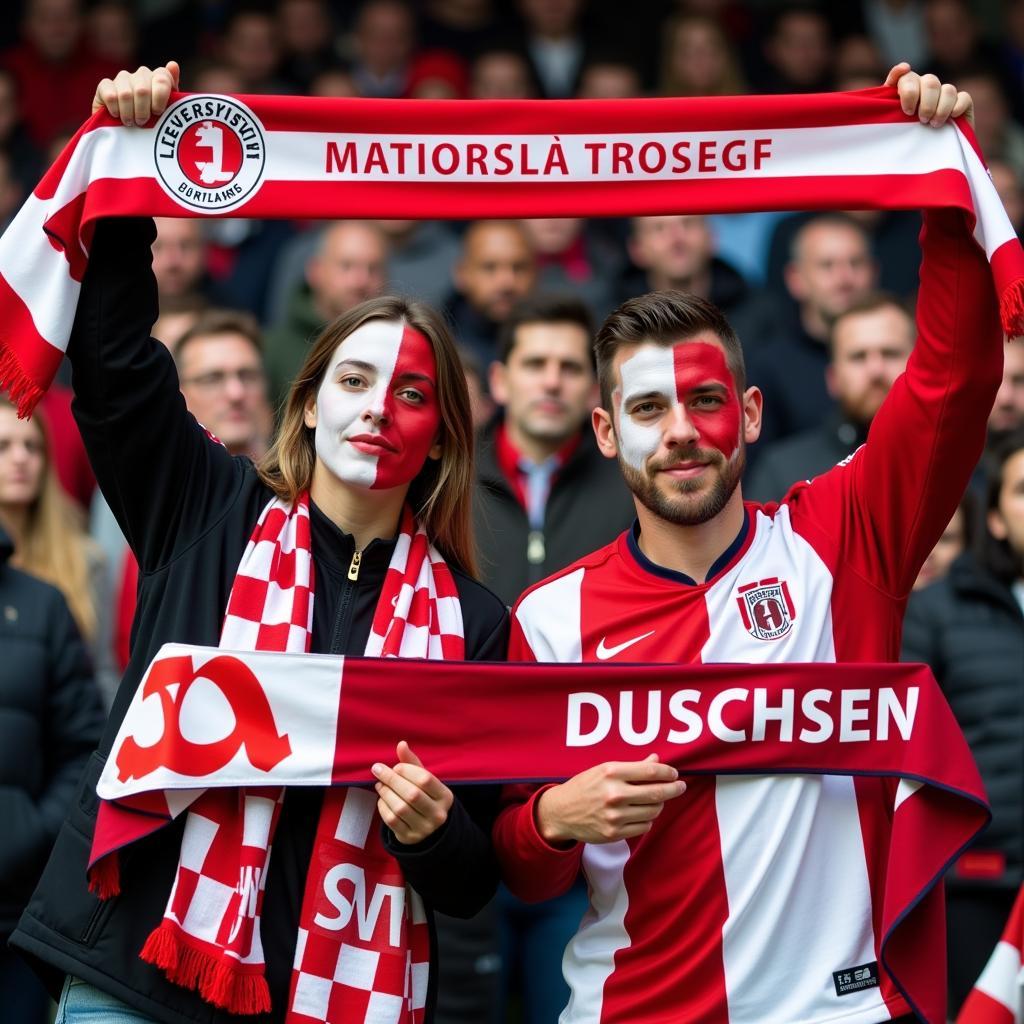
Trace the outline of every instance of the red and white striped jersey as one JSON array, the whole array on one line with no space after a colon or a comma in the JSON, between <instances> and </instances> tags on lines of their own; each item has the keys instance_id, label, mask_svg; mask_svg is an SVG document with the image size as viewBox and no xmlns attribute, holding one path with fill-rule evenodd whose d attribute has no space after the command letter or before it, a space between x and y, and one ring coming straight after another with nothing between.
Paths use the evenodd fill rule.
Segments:
<instances>
[{"instance_id":1,"label":"red and white striped jersey","mask_svg":"<svg viewBox=\"0 0 1024 1024\"><path fill-rule=\"evenodd\" d=\"M984 258L955 216L927 215L916 347L905 372L876 417L866 444L847 460L812 482L796 485L780 505L747 506L743 530L700 585L648 561L630 532L526 592L515 608L510 658L548 662L821 662L898 660L903 606L920 565L950 518L978 458L1002 363L992 283ZM509 887L526 899L546 899L566 889L581 867L590 888L590 907L562 962L572 995L561 1024L825 1024L873 1024L911 1010L880 963L879 905L891 819L914 789L871 777L803 776L690 776L686 794L668 803L648 834L636 839L556 851L536 831L530 790L511 787L494 839Z\"/></svg>"}]
</instances>

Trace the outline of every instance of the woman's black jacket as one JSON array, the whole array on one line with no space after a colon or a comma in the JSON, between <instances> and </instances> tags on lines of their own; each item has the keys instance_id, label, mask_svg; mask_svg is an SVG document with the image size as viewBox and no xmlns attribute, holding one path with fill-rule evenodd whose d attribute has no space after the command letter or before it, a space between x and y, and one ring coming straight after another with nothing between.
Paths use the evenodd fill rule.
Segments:
<instances>
[{"instance_id":1,"label":"woman's black jacket","mask_svg":"<svg viewBox=\"0 0 1024 1024\"><path fill-rule=\"evenodd\" d=\"M231 456L187 414L171 355L148 335L157 314L156 284L149 265L154 228L149 220L110 220L97 225L69 349L73 372L74 410L99 484L141 566L131 657L98 749L93 755L49 863L11 942L32 956L52 985L67 972L107 991L156 1020L175 1024L242 1020L213 1009L193 992L172 984L137 956L149 932L159 923L173 882L181 834L180 821L121 852L121 896L101 903L86 890L86 865L96 812L95 782L141 676L161 645L170 641L216 646L226 603L239 561L259 514L271 496L247 459ZM489 839L489 823L496 809L496 790L463 787L446 825L425 843L398 853L407 878L431 908L456 916L471 916L490 898L498 879ZM304 886L322 795L321 790L289 790L273 842L260 927L273 1008L271 1015L243 1019L256 1022L283 1020ZM375 541L365 549L357 582L347 580L354 542L314 508L311 514L315 579L313 652L362 654L393 542ZM508 612L495 595L454 569L464 616L467 660L504 660ZM428 1008L434 1001L432 970Z\"/></svg>"}]
</instances>

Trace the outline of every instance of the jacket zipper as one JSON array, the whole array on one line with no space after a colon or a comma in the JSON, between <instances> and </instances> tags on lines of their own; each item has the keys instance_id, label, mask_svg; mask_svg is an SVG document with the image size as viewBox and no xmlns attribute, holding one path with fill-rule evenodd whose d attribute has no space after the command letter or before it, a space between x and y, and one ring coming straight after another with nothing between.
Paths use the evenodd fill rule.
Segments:
<instances>
[{"instance_id":1,"label":"jacket zipper","mask_svg":"<svg viewBox=\"0 0 1024 1024\"><path fill-rule=\"evenodd\" d=\"M355 550L349 567L347 576L350 581L354 581L358 580L361 563L362 554L362 550Z\"/></svg>"}]
</instances>

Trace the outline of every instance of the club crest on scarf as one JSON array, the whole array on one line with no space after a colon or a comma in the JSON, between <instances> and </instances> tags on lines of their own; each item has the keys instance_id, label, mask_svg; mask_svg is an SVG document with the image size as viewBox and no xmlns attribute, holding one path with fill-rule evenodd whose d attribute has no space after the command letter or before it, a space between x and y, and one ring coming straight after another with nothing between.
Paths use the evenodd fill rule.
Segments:
<instances>
[{"instance_id":1,"label":"club crest on scarf","mask_svg":"<svg viewBox=\"0 0 1024 1024\"><path fill-rule=\"evenodd\" d=\"M248 200L262 183L266 159L266 147L263 126L249 108L234 98L215 95L195 95L182 99L168 107L155 128L154 157L159 181L174 200L189 209L207 212L222 211L234 208Z\"/></svg>"}]
</instances>

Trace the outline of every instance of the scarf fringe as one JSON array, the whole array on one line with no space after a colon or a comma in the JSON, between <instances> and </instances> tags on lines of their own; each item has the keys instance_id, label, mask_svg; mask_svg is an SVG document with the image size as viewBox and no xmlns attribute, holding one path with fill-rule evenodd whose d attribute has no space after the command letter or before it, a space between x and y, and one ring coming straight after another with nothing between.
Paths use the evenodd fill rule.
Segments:
<instances>
[{"instance_id":1,"label":"scarf fringe","mask_svg":"<svg viewBox=\"0 0 1024 1024\"><path fill-rule=\"evenodd\" d=\"M90 892L101 900L107 900L120 895L120 883L119 862L117 852L113 851L99 860L88 869L88 888Z\"/></svg>"},{"instance_id":2,"label":"scarf fringe","mask_svg":"<svg viewBox=\"0 0 1024 1024\"><path fill-rule=\"evenodd\" d=\"M164 971L170 981L185 988L197 990L204 1000L233 1014L249 1015L268 1012L271 1008L269 988L265 978L260 973L242 973L226 962L213 955L186 944L165 922L151 933L140 954L141 958Z\"/></svg>"},{"instance_id":3,"label":"scarf fringe","mask_svg":"<svg viewBox=\"0 0 1024 1024\"><path fill-rule=\"evenodd\" d=\"M12 403L17 407L17 413L20 418L27 418L46 391L30 379L11 349L0 346L0 392L6 390Z\"/></svg>"},{"instance_id":4,"label":"scarf fringe","mask_svg":"<svg viewBox=\"0 0 1024 1024\"><path fill-rule=\"evenodd\" d=\"M1009 338L1024 335L1024 280L1018 279L1005 288L999 296L1000 317L1004 330Z\"/></svg>"}]
</instances>

